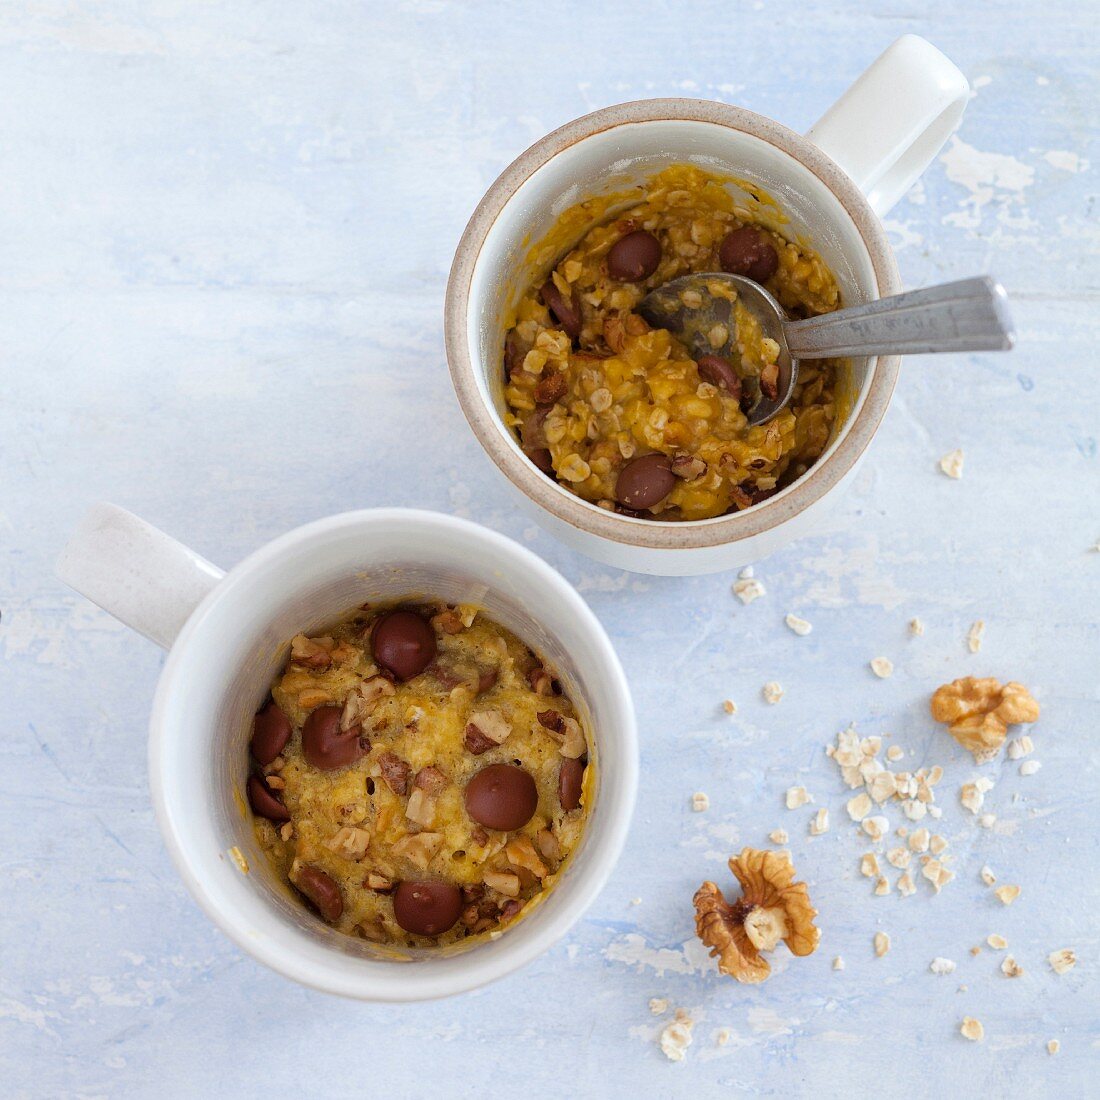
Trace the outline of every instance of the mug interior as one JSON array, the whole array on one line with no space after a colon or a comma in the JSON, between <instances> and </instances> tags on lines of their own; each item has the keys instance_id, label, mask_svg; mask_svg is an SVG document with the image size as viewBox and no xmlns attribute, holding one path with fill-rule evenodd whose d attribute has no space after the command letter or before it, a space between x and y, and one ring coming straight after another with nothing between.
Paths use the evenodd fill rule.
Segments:
<instances>
[{"instance_id":1,"label":"mug interior","mask_svg":"<svg viewBox=\"0 0 1100 1100\"><path fill-rule=\"evenodd\" d=\"M503 537L453 517L397 509L337 516L284 536L229 573L189 622L173 647L157 696L152 727L150 774L162 829L182 874L202 906L241 946L287 976L330 991L367 999L410 1000L442 995L478 985L523 964L564 932L599 890L617 855L630 816L636 767L632 710L622 670L598 621L565 580L529 552ZM522 919L495 939L433 951L378 946L331 930L276 878L256 841L244 793L252 719L284 665L292 635L319 631L362 603L422 596L477 605L552 663L587 723L593 739L595 797L582 839L554 888ZM250 868L245 875L229 851L236 846Z\"/></svg>"},{"instance_id":2,"label":"mug interior","mask_svg":"<svg viewBox=\"0 0 1100 1100\"><path fill-rule=\"evenodd\" d=\"M671 164L689 163L710 172L751 182L773 198L787 221L776 229L816 250L837 279L844 306L874 300L881 295L870 252L851 213L825 181L798 158L755 133L725 124L681 118L652 118L645 121L619 123L566 143L517 186L489 227L472 269L466 317L468 350L481 400L493 412L492 425L515 460L529 466L514 433L504 424L503 343L510 317L525 289L543 280L559 255L539 264L536 247L566 210L585 199L629 191ZM813 474L841 444L861 409L877 365L875 358L852 358L846 413L824 453L809 473L769 500L771 505ZM759 510L693 521L634 520L613 516L619 523L652 529L658 527L695 528L730 522ZM608 521L607 513L540 474L538 483ZM706 104L780 133L805 146L804 140L768 120L716 104ZM731 183L729 191L748 206L746 192ZM552 144L564 131L543 140Z\"/></svg>"}]
</instances>

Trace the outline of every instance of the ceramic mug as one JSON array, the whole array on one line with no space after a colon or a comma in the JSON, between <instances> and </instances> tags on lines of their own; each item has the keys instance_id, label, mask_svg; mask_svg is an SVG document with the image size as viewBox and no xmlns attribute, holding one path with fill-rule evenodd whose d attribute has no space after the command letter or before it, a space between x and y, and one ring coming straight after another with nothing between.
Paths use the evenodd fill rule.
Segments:
<instances>
[{"instance_id":1,"label":"ceramic mug","mask_svg":"<svg viewBox=\"0 0 1100 1100\"><path fill-rule=\"evenodd\" d=\"M426 511L382 509L345 513L301 527L261 548L227 574L122 508L100 503L85 517L57 562L59 578L170 652L158 684L150 723L149 772L157 818L169 851L188 889L210 918L242 949L288 978L327 992L373 1001L418 1001L465 991L501 977L541 954L571 927L598 893L615 864L628 830L637 782L637 738L630 692L616 654L600 623L569 582L534 554L505 537L464 520ZM478 605L551 662L592 730L596 791L584 836L557 884L539 905L495 939L433 951L408 951L403 957L329 928L275 878L255 840L244 795L252 717L285 664L290 637L317 631L360 603L422 594Z\"/></svg>"},{"instance_id":2,"label":"ceramic mug","mask_svg":"<svg viewBox=\"0 0 1100 1100\"><path fill-rule=\"evenodd\" d=\"M751 111L715 102L681 99L637 101L603 109L567 124L533 145L499 176L476 209L461 239L449 278L445 317L447 352L453 382L466 418L489 456L547 529L572 547L612 566L647 573L684 576L745 566L814 529L855 470L883 418L895 384L900 359L886 356L852 360L852 406L821 458L805 475L771 498L744 511L707 520L679 522L639 519L602 510L540 473L523 454L513 432L503 423L502 351L507 314L526 288L542 281L531 245L542 240L563 212L584 199L623 192L673 163L690 163L725 176L748 180L774 198L789 220L782 231L810 243L836 276L844 304L856 305L901 291L895 260L880 219L919 177L960 121L970 91L966 80L949 60L925 40L909 34L889 47L804 137Z\"/></svg>"}]
</instances>

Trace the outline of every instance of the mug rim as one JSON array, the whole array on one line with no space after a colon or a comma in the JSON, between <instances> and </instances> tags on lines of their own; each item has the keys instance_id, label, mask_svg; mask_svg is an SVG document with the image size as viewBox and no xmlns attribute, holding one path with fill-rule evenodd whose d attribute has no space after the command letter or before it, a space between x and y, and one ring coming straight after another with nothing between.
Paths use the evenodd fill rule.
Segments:
<instances>
[{"instance_id":1,"label":"mug rim","mask_svg":"<svg viewBox=\"0 0 1100 1100\"><path fill-rule=\"evenodd\" d=\"M465 519L427 510L406 508L376 508L340 513L296 527L263 545L226 573L190 616L171 648L157 684L149 725L148 767L152 800L160 833L178 874L202 911L237 947L282 976L319 991L377 1003L400 1003L430 1000L465 992L506 976L542 955L573 927L602 890L618 862L632 821L638 778L638 736L632 697L618 654L597 616L563 576L535 553L509 537ZM448 528L489 544L514 559L528 577L537 575L549 597L566 603L603 655L605 680L613 700L622 760L618 769L621 789L600 829L586 839L593 849L590 861L555 886L551 893L563 895L559 910L526 937L502 935L512 949L487 956L475 949L448 958L446 970L430 963L403 964L378 961L376 972L362 966L338 951L322 951L328 966L279 945L273 937L255 936L256 920L245 916L203 870L213 858L194 852L194 842L181 831L170 793L173 776L165 772L170 706L178 705L181 674L186 674L189 651L215 607L234 598L238 589L293 547L346 530L395 522L422 526L427 532ZM275 912L268 912L261 918L283 927ZM216 856L224 864L225 851Z\"/></svg>"},{"instance_id":2,"label":"mug rim","mask_svg":"<svg viewBox=\"0 0 1100 1100\"><path fill-rule=\"evenodd\" d=\"M548 479L506 441L498 412L482 396L470 350L468 316L473 275L490 230L523 185L555 157L587 139L617 127L657 122L701 122L714 124L759 138L800 163L828 188L851 219L869 255L878 299L902 291L896 260L881 223L857 185L829 157L801 135L764 115L725 103L687 98L659 98L630 101L588 113L550 132L519 155L490 186L475 209L459 241L448 279L444 314L445 344L452 384L470 428L494 464L522 494L563 523L607 541L645 549L686 550L739 545L778 528L818 503L849 475L861 459L883 420L896 384L901 360L899 356L869 357L868 373L857 407L835 447L792 484L773 497L739 513L702 520L666 521L628 517L598 508Z\"/></svg>"}]
</instances>

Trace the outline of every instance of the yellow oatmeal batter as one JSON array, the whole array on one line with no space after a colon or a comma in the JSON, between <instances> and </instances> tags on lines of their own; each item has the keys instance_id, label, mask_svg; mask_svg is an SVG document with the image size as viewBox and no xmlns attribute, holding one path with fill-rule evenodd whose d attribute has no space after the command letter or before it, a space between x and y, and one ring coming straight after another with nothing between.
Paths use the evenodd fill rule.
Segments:
<instances>
[{"instance_id":1,"label":"yellow oatmeal batter","mask_svg":"<svg viewBox=\"0 0 1100 1100\"><path fill-rule=\"evenodd\" d=\"M512 921L553 885L580 838L592 798L588 738L576 710L545 663L511 633L471 607L434 602L363 608L319 638L295 637L288 666L272 687L271 699L257 715L250 747L254 772L248 790L257 838L280 878L296 887L328 922L342 932L375 942L432 947L493 931ZM511 792L481 781L500 772L532 800L517 810Z\"/></svg>"},{"instance_id":2,"label":"yellow oatmeal batter","mask_svg":"<svg viewBox=\"0 0 1100 1100\"><path fill-rule=\"evenodd\" d=\"M635 309L649 291L685 274L722 271L729 238L739 230L745 266L724 268L759 280L795 318L833 312L840 304L837 282L818 256L805 245L787 240L759 216L736 204L722 179L689 165L675 165L646 181L635 201L610 218L599 219L605 199L577 205L562 216L560 231L592 224L554 265L546 283L523 294L505 345L505 415L533 462L576 494L607 509L662 520L699 520L750 507L801 476L823 453L837 419L838 360L803 361L790 404L766 424L749 427L742 405L741 379L765 386L779 348L764 337L754 316L739 303L734 304L738 354L729 383L717 384L668 330L651 328ZM670 489L656 504L633 508L618 478L631 461L648 454L668 455L664 477ZM616 277L616 245L627 237L651 238L652 256L641 263L642 278Z\"/></svg>"}]
</instances>

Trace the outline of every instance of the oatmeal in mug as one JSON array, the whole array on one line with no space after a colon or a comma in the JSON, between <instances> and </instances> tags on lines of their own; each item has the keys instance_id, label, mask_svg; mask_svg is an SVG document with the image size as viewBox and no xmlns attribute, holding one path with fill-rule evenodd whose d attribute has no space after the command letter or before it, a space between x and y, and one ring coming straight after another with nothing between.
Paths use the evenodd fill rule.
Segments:
<instances>
[{"instance_id":1,"label":"oatmeal in mug","mask_svg":"<svg viewBox=\"0 0 1100 1100\"><path fill-rule=\"evenodd\" d=\"M378 943L431 947L497 931L552 887L581 836L593 798L588 738L580 717L552 671L522 641L473 607L411 601L396 605L363 607L321 636L293 638L288 664L254 721L250 750L254 768L247 787L258 840L279 875L329 923L342 932Z\"/></svg>"},{"instance_id":2,"label":"oatmeal in mug","mask_svg":"<svg viewBox=\"0 0 1100 1100\"><path fill-rule=\"evenodd\" d=\"M554 264L546 281L522 295L504 350L506 418L532 462L577 495L604 508L638 517L666 520L700 520L748 508L801 476L822 455L837 421L838 360L804 361L790 403L765 425L749 426L746 413L758 391L773 396L779 349L747 308L733 301L737 357L692 356L670 330L653 328L635 311L648 292L686 274L725 271L761 282L795 319L831 312L840 306L837 282L814 251L781 235L782 215L760 190L738 183L758 200L752 211L738 204L719 177L689 165L675 165L650 178L624 206L623 196L590 200L568 210L535 253L541 267ZM728 343L727 328L707 335L715 350Z\"/></svg>"}]
</instances>

